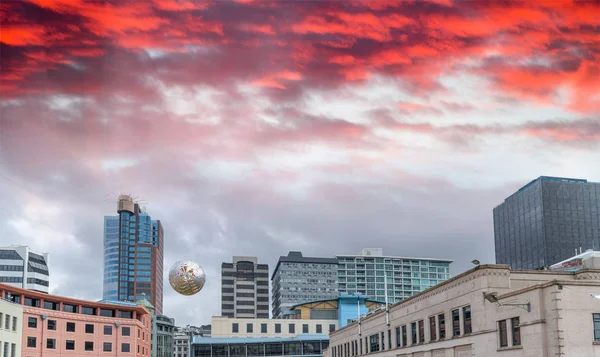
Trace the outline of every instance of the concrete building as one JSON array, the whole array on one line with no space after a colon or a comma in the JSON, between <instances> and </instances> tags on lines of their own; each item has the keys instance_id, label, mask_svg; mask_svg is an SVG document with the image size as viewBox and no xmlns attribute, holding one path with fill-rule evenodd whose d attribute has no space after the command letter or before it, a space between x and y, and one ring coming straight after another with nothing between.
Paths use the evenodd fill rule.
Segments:
<instances>
[{"instance_id":1,"label":"concrete building","mask_svg":"<svg viewBox=\"0 0 600 357\"><path fill-rule=\"evenodd\" d=\"M177 334L184 334L190 336L197 336L210 337L211 335L211 330L212 328L210 324L208 325L202 325L198 327L198 326L189 325L180 327L176 327L175 330Z\"/></svg>"},{"instance_id":2,"label":"concrete building","mask_svg":"<svg viewBox=\"0 0 600 357\"><path fill-rule=\"evenodd\" d=\"M160 220L154 220L128 195L119 196L117 211L119 216L104 216L104 266L103 299L133 302L141 299L144 293L156 310L156 314L161 314L163 306L163 228Z\"/></svg>"},{"instance_id":3,"label":"concrete building","mask_svg":"<svg viewBox=\"0 0 600 357\"><path fill-rule=\"evenodd\" d=\"M0 356L20 357L22 348L23 314L23 307L19 304L15 303L10 300L4 299L0 295Z\"/></svg>"},{"instance_id":4,"label":"concrete building","mask_svg":"<svg viewBox=\"0 0 600 357\"><path fill-rule=\"evenodd\" d=\"M49 257L49 253L35 253L27 246L14 245L12 246L0 247L0 283L2 283L17 287L48 293L49 289L49 268L48 270Z\"/></svg>"},{"instance_id":5,"label":"concrete building","mask_svg":"<svg viewBox=\"0 0 600 357\"><path fill-rule=\"evenodd\" d=\"M385 307L385 302L374 300L362 295L349 295L345 293L341 293L338 297L331 299L327 299L308 302L295 305L291 307L291 314L294 319L307 320L325 320L338 321L335 325L339 328L343 327L357 319L359 315L369 315ZM330 324L329 332L334 331L330 328L334 326ZM317 333L323 333L318 330Z\"/></svg>"},{"instance_id":6,"label":"concrete building","mask_svg":"<svg viewBox=\"0 0 600 357\"><path fill-rule=\"evenodd\" d=\"M496 263L509 265L514 269L543 269L588 249L598 249L600 245L600 183L595 183L582 179L576 179L542 176L532 181L504 200L504 202L493 209Z\"/></svg>"},{"instance_id":7,"label":"concrete building","mask_svg":"<svg viewBox=\"0 0 600 357\"><path fill-rule=\"evenodd\" d=\"M325 334L336 329L338 321L337 318L331 319L305 319L307 320L291 319L284 320L276 319L255 319L239 318L217 317L212 317L212 333L210 337L219 338L290 338L302 334Z\"/></svg>"},{"instance_id":8,"label":"concrete building","mask_svg":"<svg viewBox=\"0 0 600 357\"><path fill-rule=\"evenodd\" d=\"M269 318L269 270L267 264L258 264L257 257L234 256L232 263L222 263L222 297L221 316L241 318Z\"/></svg>"},{"instance_id":9,"label":"concrete building","mask_svg":"<svg viewBox=\"0 0 600 357\"><path fill-rule=\"evenodd\" d=\"M290 251L287 256L281 256L276 265L271 277L272 289L272 314L273 318L289 318L290 310L291 306L304 302L318 300L333 298L338 295L337 286L337 267L338 263L337 259L333 258L304 257L301 252Z\"/></svg>"},{"instance_id":10,"label":"concrete building","mask_svg":"<svg viewBox=\"0 0 600 357\"><path fill-rule=\"evenodd\" d=\"M327 348L329 343L327 334L317 335L300 334L295 337L281 338L283 337L267 338L220 338L194 337L192 344L192 353L194 357L248 357L271 356L322 356L322 351ZM281 319L279 323L285 323Z\"/></svg>"},{"instance_id":11,"label":"concrete building","mask_svg":"<svg viewBox=\"0 0 600 357\"><path fill-rule=\"evenodd\" d=\"M189 357L190 346L191 336L180 332L176 332L173 338L174 341L173 352L174 357Z\"/></svg>"},{"instance_id":12,"label":"concrete building","mask_svg":"<svg viewBox=\"0 0 600 357\"><path fill-rule=\"evenodd\" d=\"M167 316L162 315L158 315L156 318L156 323L157 327L156 331L157 341L157 357L174 357L173 349L174 351L174 336L175 320Z\"/></svg>"},{"instance_id":13,"label":"concrete building","mask_svg":"<svg viewBox=\"0 0 600 357\"><path fill-rule=\"evenodd\" d=\"M375 357L413 357L417 356L438 357L492 357L496 356L529 357L554 356L585 357L600 356L600 300L594 297L600 297L600 270L586 268L575 272L529 271L513 271L506 265L481 265L391 306L388 312L384 309L336 331L330 334L330 347L323 355L327 357L344 357L368 355Z\"/></svg>"},{"instance_id":14,"label":"concrete building","mask_svg":"<svg viewBox=\"0 0 600 357\"><path fill-rule=\"evenodd\" d=\"M338 262L338 291L350 294L358 293L380 301L386 301L386 291L389 303L397 302L414 295L449 278L450 274L449 267L453 261L447 259L413 258L389 256L384 256L382 248L365 248L357 255L335 255Z\"/></svg>"},{"instance_id":15,"label":"concrete building","mask_svg":"<svg viewBox=\"0 0 600 357\"><path fill-rule=\"evenodd\" d=\"M22 341L22 351L21 356L34 357L97 356L107 356L117 352L120 357L150 357L151 315L145 307L137 305L133 306L117 305L87 301L47 294L15 287L0 283L0 297L22 306L23 312Z\"/></svg>"}]
</instances>

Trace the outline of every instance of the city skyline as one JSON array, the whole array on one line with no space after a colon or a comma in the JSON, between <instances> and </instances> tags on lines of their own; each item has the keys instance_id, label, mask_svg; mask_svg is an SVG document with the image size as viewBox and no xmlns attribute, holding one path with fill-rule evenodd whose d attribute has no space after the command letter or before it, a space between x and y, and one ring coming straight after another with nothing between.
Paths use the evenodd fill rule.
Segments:
<instances>
[{"instance_id":1,"label":"city skyline","mask_svg":"<svg viewBox=\"0 0 600 357\"><path fill-rule=\"evenodd\" d=\"M522 186L541 175L600 180L600 121L597 78L599 55L596 27L600 12L597 2L544 1L537 2L363 1L262 2L258 1L153 1L111 2L22 0L3 2L0 53L0 235L3 245L21 244L50 254L50 291L59 295L98 301L102 296L103 254L103 216L114 213L114 201L105 199L110 192L129 193L143 198L151 215L165 224L164 270L182 258L200 263L206 272L206 285L195 297L180 296L164 283L164 315L175 318L177 325L203 325L220 312L220 265L235 255L252 256L274 268L279 257L293 250L315 258L354 254L366 247L382 247L387 255L452 259L452 276L473 266L470 261L494 262L493 208Z\"/></svg>"}]
</instances>

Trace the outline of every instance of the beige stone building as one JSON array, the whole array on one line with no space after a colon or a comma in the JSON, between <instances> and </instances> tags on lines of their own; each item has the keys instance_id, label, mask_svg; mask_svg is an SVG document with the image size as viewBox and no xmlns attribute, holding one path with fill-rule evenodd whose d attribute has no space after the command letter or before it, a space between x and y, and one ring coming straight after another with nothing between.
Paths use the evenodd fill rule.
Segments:
<instances>
[{"instance_id":1,"label":"beige stone building","mask_svg":"<svg viewBox=\"0 0 600 357\"><path fill-rule=\"evenodd\" d=\"M600 270L589 269L595 265L591 265L575 272L537 271L514 271L505 265L481 265L389 307L389 311L381 310L330 334L330 346L324 353L324 357L348 357L368 355L375 357L554 357L600 357Z\"/></svg>"},{"instance_id":2,"label":"beige stone building","mask_svg":"<svg viewBox=\"0 0 600 357\"><path fill-rule=\"evenodd\" d=\"M337 328L338 324L338 320L320 320L298 319L261 319L233 318L212 316L212 324L211 337L218 338L233 338L237 337L244 338L250 337L257 338L271 338L275 337L286 338L294 337L301 334L325 334Z\"/></svg>"},{"instance_id":3,"label":"beige stone building","mask_svg":"<svg viewBox=\"0 0 600 357\"><path fill-rule=\"evenodd\" d=\"M23 316L23 307L19 304L3 299L0 293L0 356L13 357L21 357L22 344Z\"/></svg>"}]
</instances>

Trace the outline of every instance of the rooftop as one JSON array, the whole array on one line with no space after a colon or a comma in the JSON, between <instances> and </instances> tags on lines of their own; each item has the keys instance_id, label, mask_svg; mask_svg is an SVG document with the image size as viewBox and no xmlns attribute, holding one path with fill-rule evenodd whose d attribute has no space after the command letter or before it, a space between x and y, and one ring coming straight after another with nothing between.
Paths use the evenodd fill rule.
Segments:
<instances>
[{"instance_id":1,"label":"rooftop","mask_svg":"<svg viewBox=\"0 0 600 357\"><path fill-rule=\"evenodd\" d=\"M362 250L358 254L348 255L342 254L334 256L337 258L345 258L343 257L352 258L362 257L371 258L386 258L393 259L414 260L444 262L451 263L455 261L449 259L431 258L404 257L398 256L389 256L383 255L383 248L366 248Z\"/></svg>"},{"instance_id":2,"label":"rooftop","mask_svg":"<svg viewBox=\"0 0 600 357\"><path fill-rule=\"evenodd\" d=\"M287 256L280 256L271 277L272 281L275 275L279 268L281 262L286 262L291 263L324 264L338 264L337 259L333 258L311 257L304 257L301 252L297 251L290 251Z\"/></svg>"},{"instance_id":3,"label":"rooftop","mask_svg":"<svg viewBox=\"0 0 600 357\"><path fill-rule=\"evenodd\" d=\"M504 201L514 196L519 194L538 182L547 181L563 182L570 183L593 183L595 182L590 182L586 179L568 178L562 177L544 176L540 176L523 186L514 193L507 197Z\"/></svg>"},{"instance_id":4,"label":"rooftop","mask_svg":"<svg viewBox=\"0 0 600 357\"><path fill-rule=\"evenodd\" d=\"M338 297L334 298L317 300L309 301L304 302L293 305L289 308L292 310L300 306L311 304L331 301L348 300L356 301L358 299L362 300L360 301L371 302L381 304L385 304L385 302L369 298L369 296L357 294L359 295L344 293L343 291Z\"/></svg>"}]
</instances>

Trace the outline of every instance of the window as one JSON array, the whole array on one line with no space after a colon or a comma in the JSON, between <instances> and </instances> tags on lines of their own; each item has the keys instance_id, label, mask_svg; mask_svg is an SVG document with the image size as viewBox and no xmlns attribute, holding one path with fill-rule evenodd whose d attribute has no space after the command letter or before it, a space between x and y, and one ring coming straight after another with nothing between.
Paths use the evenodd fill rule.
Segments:
<instances>
[{"instance_id":1,"label":"window","mask_svg":"<svg viewBox=\"0 0 600 357\"><path fill-rule=\"evenodd\" d=\"M407 341L407 327L408 326L404 325L401 327L402 333L402 346L407 346L408 342Z\"/></svg>"},{"instance_id":2,"label":"window","mask_svg":"<svg viewBox=\"0 0 600 357\"><path fill-rule=\"evenodd\" d=\"M395 329L396 339L396 345L397 347L401 347L402 345L401 340L400 327L396 327Z\"/></svg>"},{"instance_id":3,"label":"window","mask_svg":"<svg viewBox=\"0 0 600 357\"><path fill-rule=\"evenodd\" d=\"M429 316L430 332L430 341L435 341L437 338L436 334L437 330L436 321L435 316L431 316L430 318Z\"/></svg>"},{"instance_id":4,"label":"window","mask_svg":"<svg viewBox=\"0 0 600 357\"><path fill-rule=\"evenodd\" d=\"M233 323L232 326L232 333L239 333L239 324L237 323Z\"/></svg>"},{"instance_id":5,"label":"window","mask_svg":"<svg viewBox=\"0 0 600 357\"><path fill-rule=\"evenodd\" d=\"M508 345L507 332L506 320L503 320L498 322L499 339L500 347L507 347Z\"/></svg>"},{"instance_id":6,"label":"window","mask_svg":"<svg viewBox=\"0 0 600 357\"><path fill-rule=\"evenodd\" d=\"M391 330L388 330L388 341L389 347L387 348L391 349L392 347L392 343Z\"/></svg>"},{"instance_id":7,"label":"window","mask_svg":"<svg viewBox=\"0 0 600 357\"><path fill-rule=\"evenodd\" d=\"M306 334L309 333L309 325L307 324L303 324L302 329L302 333Z\"/></svg>"},{"instance_id":8,"label":"window","mask_svg":"<svg viewBox=\"0 0 600 357\"><path fill-rule=\"evenodd\" d=\"M121 348L121 352L126 353L130 352L130 344L128 343L122 343Z\"/></svg>"},{"instance_id":9,"label":"window","mask_svg":"<svg viewBox=\"0 0 600 357\"><path fill-rule=\"evenodd\" d=\"M446 336L445 321L445 316L443 313L438 315L439 334L439 338L443 340Z\"/></svg>"},{"instance_id":10,"label":"window","mask_svg":"<svg viewBox=\"0 0 600 357\"><path fill-rule=\"evenodd\" d=\"M281 325L280 323L276 323L275 326L275 333L281 333Z\"/></svg>"},{"instance_id":11,"label":"window","mask_svg":"<svg viewBox=\"0 0 600 357\"><path fill-rule=\"evenodd\" d=\"M384 332L381 332L381 349L382 351L385 350L385 336Z\"/></svg>"},{"instance_id":12,"label":"window","mask_svg":"<svg viewBox=\"0 0 600 357\"><path fill-rule=\"evenodd\" d=\"M27 337L27 347L30 348L36 348L36 337L29 337L31 336Z\"/></svg>"},{"instance_id":13,"label":"window","mask_svg":"<svg viewBox=\"0 0 600 357\"><path fill-rule=\"evenodd\" d=\"M375 352L379 351L379 335L377 334L370 336L370 352Z\"/></svg>"},{"instance_id":14,"label":"window","mask_svg":"<svg viewBox=\"0 0 600 357\"><path fill-rule=\"evenodd\" d=\"M471 312L471 310L470 306L466 306L462 308L463 312L463 323L464 333L467 334L472 332Z\"/></svg>"},{"instance_id":15,"label":"window","mask_svg":"<svg viewBox=\"0 0 600 357\"><path fill-rule=\"evenodd\" d=\"M75 341L73 340L66 340L66 350L75 350Z\"/></svg>"},{"instance_id":16,"label":"window","mask_svg":"<svg viewBox=\"0 0 600 357\"><path fill-rule=\"evenodd\" d=\"M515 317L511 319L512 334L513 346L520 346L521 344L520 325L520 321L519 317Z\"/></svg>"},{"instance_id":17,"label":"window","mask_svg":"<svg viewBox=\"0 0 600 357\"><path fill-rule=\"evenodd\" d=\"M262 323L261 326L261 333L267 333L267 325L266 323Z\"/></svg>"},{"instance_id":18,"label":"window","mask_svg":"<svg viewBox=\"0 0 600 357\"><path fill-rule=\"evenodd\" d=\"M363 353L363 347L362 338L360 338L359 341L359 354L362 355Z\"/></svg>"},{"instance_id":19,"label":"window","mask_svg":"<svg viewBox=\"0 0 600 357\"><path fill-rule=\"evenodd\" d=\"M417 324L416 322L412 322L411 325L411 345L415 345L418 343L417 338Z\"/></svg>"},{"instance_id":20,"label":"window","mask_svg":"<svg viewBox=\"0 0 600 357\"><path fill-rule=\"evenodd\" d=\"M453 309L451 313L452 319L453 337L459 336L460 334L460 313L458 309L455 309L454 311Z\"/></svg>"},{"instance_id":21,"label":"window","mask_svg":"<svg viewBox=\"0 0 600 357\"><path fill-rule=\"evenodd\" d=\"M11 316L7 314L6 313L5 320L5 329L8 330L10 329L10 318ZM1 322L1 315L0 317L0 324Z\"/></svg>"},{"instance_id":22,"label":"window","mask_svg":"<svg viewBox=\"0 0 600 357\"><path fill-rule=\"evenodd\" d=\"M130 336L130 327L122 327L121 332L122 332L122 336Z\"/></svg>"},{"instance_id":23,"label":"window","mask_svg":"<svg viewBox=\"0 0 600 357\"><path fill-rule=\"evenodd\" d=\"M110 342L104 342L103 345L103 352L111 352L112 350L112 343Z\"/></svg>"},{"instance_id":24,"label":"window","mask_svg":"<svg viewBox=\"0 0 600 357\"><path fill-rule=\"evenodd\" d=\"M316 332L317 334L321 334L322 332L322 326L321 324L317 324L316 327Z\"/></svg>"},{"instance_id":25,"label":"window","mask_svg":"<svg viewBox=\"0 0 600 357\"><path fill-rule=\"evenodd\" d=\"M28 317L28 327L31 328L37 328L37 318L33 317Z\"/></svg>"},{"instance_id":26,"label":"window","mask_svg":"<svg viewBox=\"0 0 600 357\"><path fill-rule=\"evenodd\" d=\"M17 327L17 317L13 317L12 331L16 331Z\"/></svg>"},{"instance_id":27,"label":"window","mask_svg":"<svg viewBox=\"0 0 600 357\"><path fill-rule=\"evenodd\" d=\"M600 341L600 313L594 313L592 317L593 317L593 323L594 337L594 341Z\"/></svg>"},{"instance_id":28,"label":"window","mask_svg":"<svg viewBox=\"0 0 600 357\"><path fill-rule=\"evenodd\" d=\"M47 344L46 348L49 349L55 349L56 347L56 339L48 338L47 340Z\"/></svg>"},{"instance_id":29,"label":"window","mask_svg":"<svg viewBox=\"0 0 600 357\"><path fill-rule=\"evenodd\" d=\"M335 324L330 324L329 327L329 332L331 332L335 331Z\"/></svg>"},{"instance_id":30,"label":"window","mask_svg":"<svg viewBox=\"0 0 600 357\"><path fill-rule=\"evenodd\" d=\"M85 333L89 334L93 334L94 332L94 325L92 324L86 324L85 327Z\"/></svg>"},{"instance_id":31,"label":"window","mask_svg":"<svg viewBox=\"0 0 600 357\"><path fill-rule=\"evenodd\" d=\"M104 325L104 335L112 335L112 326L110 325Z\"/></svg>"},{"instance_id":32,"label":"window","mask_svg":"<svg viewBox=\"0 0 600 357\"><path fill-rule=\"evenodd\" d=\"M85 341L85 351L93 351L93 341Z\"/></svg>"},{"instance_id":33,"label":"window","mask_svg":"<svg viewBox=\"0 0 600 357\"><path fill-rule=\"evenodd\" d=\"M291 334L295 333L295 324L292 323L288 325L288 332Z\"/></svg>"},{"instance_id":34,"label":"window","mask_svg":"<svg viewBox=\"0 0 600 357\"><path fill-rule=\"evenodd\" d=\"M418 320L419 338L419 343L423 343L425 339L424 336L424 322L425 321L421 320L419 322Z\"/></svg>"},{"instance_id":35,"label":"window","mask_svg":"<svg viewBox=\"0 0 600 357\"><path fill-rule=\"evenodd\" d=\"M248 323L247 326L247 333L253 333L253 325L252 323Z\"/></svg>"},{"instance_id":36,"label":"window","mask_svg":"<svg viewBox=\"0 0 600 357\"><path fill-rule=\"evenodd\" d=\"M47 322L47 326L48 330L56 330L56 320L50 320L50 318Z\"/></svg>"},{"instance_id":37,"label":"window","mask_svg":"<svg viewBox=\"0 0 600 357\"><path fill-rule=\"evenodd\" d=\"M11 357L15 357L16 353L16 344L14 343L12 344L11 345Z\"/></svg>"}]
</instances>

